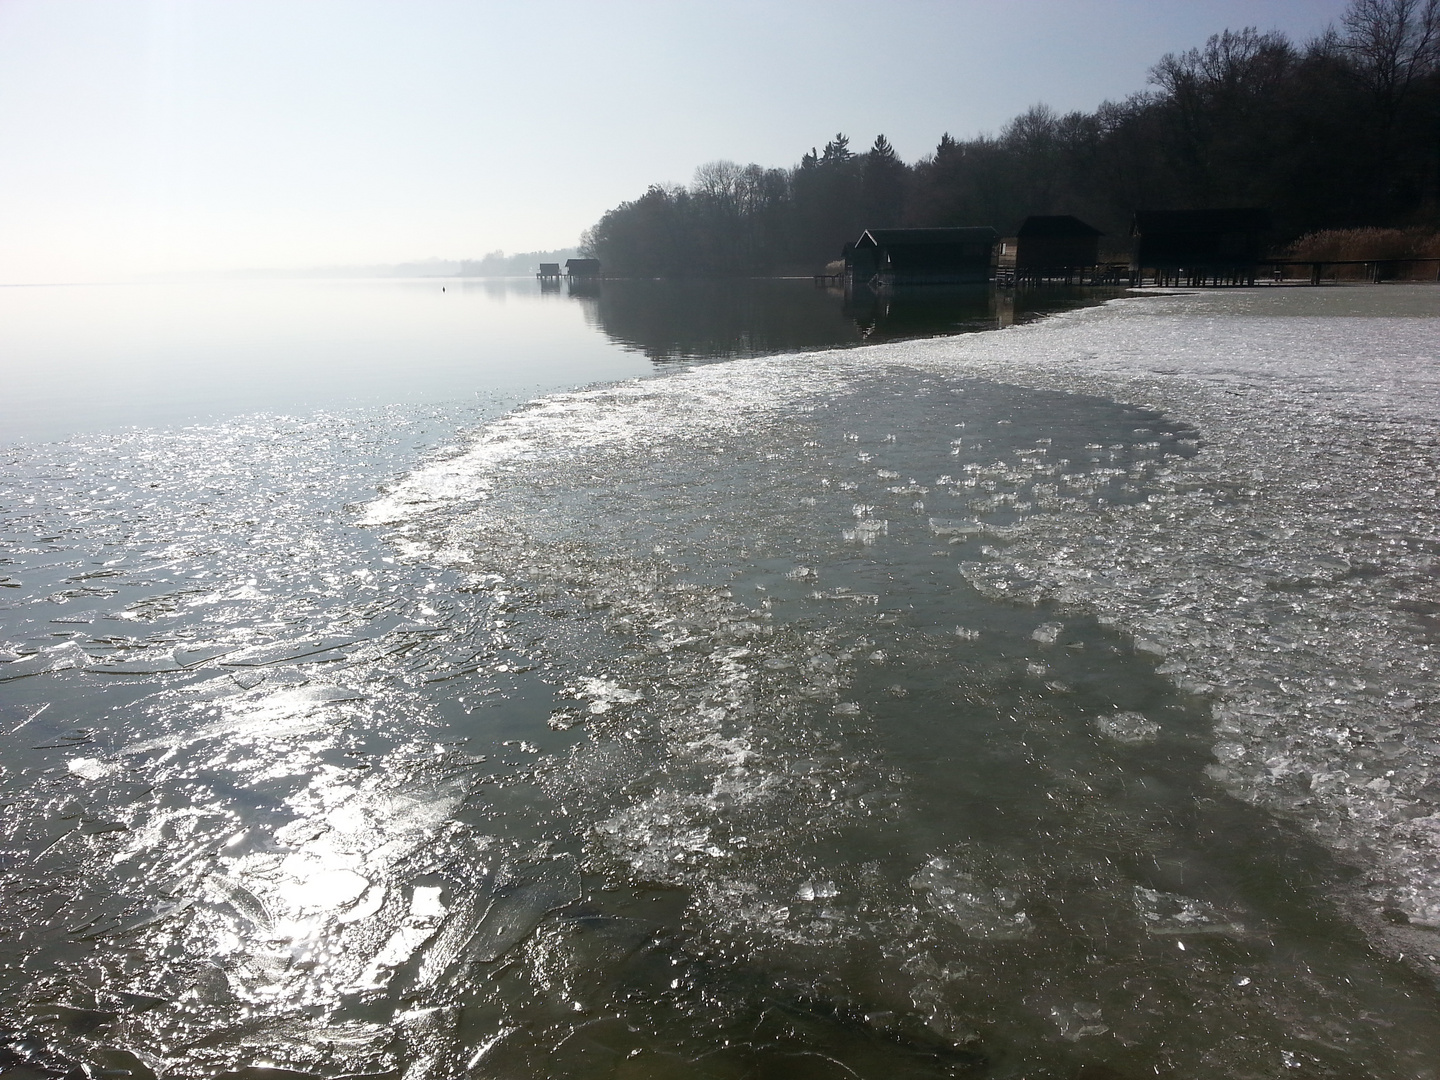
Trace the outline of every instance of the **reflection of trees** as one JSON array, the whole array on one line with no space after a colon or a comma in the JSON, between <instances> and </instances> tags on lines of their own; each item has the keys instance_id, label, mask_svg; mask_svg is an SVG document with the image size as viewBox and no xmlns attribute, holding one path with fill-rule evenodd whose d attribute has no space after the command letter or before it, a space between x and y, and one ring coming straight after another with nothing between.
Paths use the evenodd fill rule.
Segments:
<instances>
[{"instance_id":1,"label":"reflection of trees","mask_svg":"<svg viewBox=\"0 0 1440 1080\"><path fill-rule=\"evenodd\" d=\"M963 288L939 288L935 287L899 288L877 293L864 286L847 291L845 310L859 328L864 339L872 343L995 328L998 324L996 290L988 286L977 285Z\"/></svg>"},{"instance_id":2,"label":"reflection of trees","mask_svg":"<svg viewBox=\"0 0 1440 1080\"><path fill-rule=\"evenodd\" d=\"M592 304L597 326L617 342L640 351L653 360L734 357L849 345L861 340L854 323L845 316L836 297L803 280L748 280L686 281L606 280Z\"/></svg>"},{"instance_id":3,"label":"reflection of trees","mask_svg":"<svg viewBox=\"0 0 1440 1080\"><path fill-rule=\"evenodd\" d=\"M877 343L993 329L1027 321L1124 293L1122 289L1104 290L1048 286L1034 289L998 290L990 286L976 285L955 287L920 286L875 292L863 286L847 292L844 309L867 342Z\"/></svg>"},{"instance_id":4,"label":"reflection of trees","mask_svg":"<svg viewBox=\"0 0 1440 1080\"><path fill-rule=\"evenodd\" d=\"M529 275L522 277L511 277L465 278L451 285L450 288L458 288L464 292L479 292L496 299L502 299L511 294L532 294L539 283L542 292L550 292L549 284Z\"/></svg>"},{"instance_id":5,"label":"reflection of trees","mask_svg":"<svg viewBox=\"0 0 1440 1080\"><path fill-rule=\"evenodd\" d=\"M927 337L989 329L1097 300L1098 290L1052 288L998 292L989 286L897 290L876 294L864 286L842 296L834 290L820 290L804 280L719 280L714 281L604 280L585 292L571 291L584 304L586 320L620 344L640 351L653 360L714 359L826 348Z\"/></svg>"}]
</instances>

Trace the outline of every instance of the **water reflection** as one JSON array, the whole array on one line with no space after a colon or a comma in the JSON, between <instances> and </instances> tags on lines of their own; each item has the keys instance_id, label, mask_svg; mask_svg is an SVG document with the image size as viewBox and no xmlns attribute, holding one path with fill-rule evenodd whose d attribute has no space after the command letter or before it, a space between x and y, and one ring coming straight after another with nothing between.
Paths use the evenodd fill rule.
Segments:
<instances>
[{"instance_id":1,"label":"water reflection","mask_svg":"<svg viewBox=\"0 0 1440 1080\"><path fill-rule=\"evenodd\" d=\"M586 306L588 320L618 344L639 351L654 361L721 359L912 339L1000 328L1120 295L1122 291L1070 288L999 290L991 286L927 287L888 290L817 288L805 279L696 281L605 280L567 283L568 294Z\"/></svg>"},{"instance_id":2,"label":"water reflection","mask_svg":"<svg viewBox=\"0 0 1440 1080\"><path fill-rule=\"evenodd\" d=\"M0 289L0 359L5 389L0 395L0 443L57 441L82 433L212 422L259 412L294 415L388 405L473 401L499 394L512 403L555 388L652 374L651 364L598 335L564 294L542 295L535 279L222 281Z\"/></svg>"},{"instance_id":3,"label":"water reflection","mask_svg":"<svg viewBox=\"0 0 1440 1080\"><path fill-rule=\"evenodd\" d=\"M877 296L816 289L808 279L731 281L543 281L528 278L230 281L0 290L0 353L5 363L5 394L0 396L0 442L59 440L78 433L212 421L257 412L296 414L386 404L469 400L499 391L512 396L656 373L650 361L707 360L836 347L989 328L1104 297L1095 290L1037 290L1027 293L933 290Z\"/></svg>"},{"instance_id":4,"label":"water reflection","mask_svg":"<svg viewBox=\"0 0 1440 1080\"><path fill-rule=\"evenodd\" d=\"M1015 317L1014 294L981 285L945 289L932 287L894 288L878 292L866 287L845 290L844 313L853 320L862 337L873 343L903 339L999 328L1013 324Z\"/></svg>"}]
</instances>

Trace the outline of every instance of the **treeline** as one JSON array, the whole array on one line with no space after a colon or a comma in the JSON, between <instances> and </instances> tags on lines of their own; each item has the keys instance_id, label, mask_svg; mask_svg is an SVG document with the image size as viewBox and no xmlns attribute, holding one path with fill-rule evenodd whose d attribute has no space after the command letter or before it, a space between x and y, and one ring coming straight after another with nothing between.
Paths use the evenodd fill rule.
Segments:
<instances>
[{"instance_id":1,"label":"treeline","mask_svg":"<svg viewBox=\"0 0 1440 1080\"><path fill-rule=\"evenodd\" d=\"M838 257L842 245L868 227L990 225L1010 235L1029 214L1074 214L1105 231L1110 245L1123 247L1134 210L1256 205L1274 211L1277 244L1323 228L1431 226L1440 221L1440 0L1353 0L1338 24L1302 46L1282 34L1249 28L1213 35L1202 48L1164 56L1150 71L1150 89L1090 111L1060 114L1041 104L1010 121L999 134L960 141L944 134L933 153L907 165L882 134L858 153L842 133L786 170L719 160L699 167L690 187L659 185L609 211L582 238L581 253L601 259L608 274L648 276L807 273Z\"/></svg>"},{"instance_id":2,"label":"treeline","mask_svg":"<svg viewBox=\"0 0 1440 1080\"><path fill-rule=\"evenodd\" d=\"M461 261L458 273L462 276L514 276L535 274L541 262L554 262L562 264L568 259L577 257L577 249L559 249L561 250L527 252L508 255L501 249L487 253L482 259Z\"/></svg>"}]
</instances>

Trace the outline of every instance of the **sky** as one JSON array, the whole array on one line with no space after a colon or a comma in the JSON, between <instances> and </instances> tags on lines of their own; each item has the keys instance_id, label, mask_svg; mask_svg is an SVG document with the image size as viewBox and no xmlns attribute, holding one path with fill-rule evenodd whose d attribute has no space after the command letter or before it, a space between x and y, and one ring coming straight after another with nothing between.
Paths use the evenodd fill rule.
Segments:
<instances>
[{"instance_id":1,"label":"sky","mask_svg":"<svg viewBox=\"0 0 1440 1080\"><path fill-rule=\"evenodd\" d=\"M929 153L944 132L962 138L993 131L1034 103L1081 111L1146 88L1147 70L1165 53L1200 46L1211 33L1252 25L1306 41L1341 14L1343 0L543 0L0 0L0 284L117 280L156 274L378 264L568 247L607 209L659 182L688 183L697 165L718 159L785 167L841 131L858 151L883 132L907 162Z\"/></svg>"}]
</instances>

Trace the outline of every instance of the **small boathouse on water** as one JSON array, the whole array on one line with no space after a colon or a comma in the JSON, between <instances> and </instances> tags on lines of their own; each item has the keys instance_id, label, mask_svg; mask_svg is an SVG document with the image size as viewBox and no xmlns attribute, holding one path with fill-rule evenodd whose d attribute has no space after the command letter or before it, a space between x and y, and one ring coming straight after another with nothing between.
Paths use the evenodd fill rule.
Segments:
<instances>
[{"instance_id":1,"label":"small boathouse on water","mask_svg":"<svg viewBox=\"0 0 1440 1080\"><path fill-rule=\"evenodd\" d=\"M1082 281L1098 265L1100 231L1071 215L1033 215L1026 218L1016 234L1014 270L1015 281L1037 283L1044 280Z\"/></svg>"},{"instance_id":2,"label":"small boathouse on water","mask_svg":"<svg viewBox=\"0 0 1440 1080\"><path fill-rule=\"evenodd\" d=\"M888 286L987 283L993 275L995 244L999 236L993 228L985 226L962 228L867 229L858 240L844 248L845 274L849 283Z\"/></svg>"},{"instance_id":3,"label":"small boathouse on water","mask_svg":"<svg viewBox=\"0 0 1440 1080\"><path fill-rule=\"evenodd\" d=\"M1271 223L1269 211L1259 208L1215 209L1135 212L1131 233L1136 246L1131 268L1132 280L1141 280L1150 271L1158 285L1255 284L1257 264L1265 259L1265 247Z\"/></svg>"},{"instance_id":4,"label":"small boathouse on water","mask_svg":"<svg viewBox=\"0 0 1440 1080\"><path fill-rule=\"evenodd\" d=\"M574 258L566 260L565 271L567 278L573 279L580 278L599 278L601 270L601 265L599 259L587 258Z\"/></svg>"},{"instance_id":5,"label":"small boathouse on water","mask_svg":"<svg viewBox=\"0 0 1440 1080\"><path fill-rule=\"evenodd\" d=\"M537 277L543 280L558 280L561 276L561 269L559 263L540 263Z\"/></svg>"}]
</instances>

